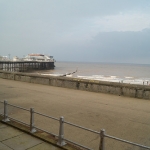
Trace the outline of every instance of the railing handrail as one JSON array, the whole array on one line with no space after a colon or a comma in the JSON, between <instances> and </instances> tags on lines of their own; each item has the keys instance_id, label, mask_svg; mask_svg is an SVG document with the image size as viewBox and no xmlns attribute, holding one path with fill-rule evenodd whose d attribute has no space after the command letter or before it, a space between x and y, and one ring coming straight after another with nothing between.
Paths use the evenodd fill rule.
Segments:
<instances>
[{"instance_id":1,"label":"railing handrail","mask_svg":"<svg viewBox=\"0 0 150 150\"><path fill-rule=\"evenodd\" d=\"M59 119L45 114L40 113L36 111L33 112L36 114L41 115L48 118L52 118L51 119L59 121Z\"/></svg>"},{"instance_id":2,"label":"railing handrail","mask_svg":"<svg viewBox=\"0 0 150 150\"><path fill-rule=\"evenodd\" d=\"M31 111L29 109L25 108L15 105L8 103L6 104L9 105L13 107L14 107L25 110L26 111Z\"/></svg>"},{"instance_id":3,"label":"railing handrail","mask_svg":"<svg viewBox=\"0 0 150 150\"><path fill-rule=\"evenodd\" d=\"M30 125L26 123L17 119L15 119L9 116L8 118L12 120L23 124L27 126L28 126Z\"/></svg>"},{"instance_id":4,"label":"railing handrail","mask_svg":"<svg viewBox=\"0 0 150 150\"><path fill-rule=\"evenodd\" d=\"M100 132L87 128L86 128L82 126L77 125L66 121L64 121L64 123L74 126L78 128L82 128L81 129L89 131L93 133L100 134Z\"/></svg>"},{"instance_id":5,"label":"railing handrail","mask_svg":"<svg viewBox=\"0 0 150 150\"><path fill-rule=\"evenodd\" d=\"M150 149L150 147L149 147L139 144L125 140L112 136L105 134L104 136L115 140L129 144L143 148Z\"/></svg>"},{"instance_id":6,"label":"railing handrail","mask_svg":"<svg viewBox=\"0 0 150 150\"><path fill-rule=\"evenodd\" d=\"M60 119L44 114L41 113L36 111L32 108L29 109L25 108L15 105L6 102L8 101L4 100L3 102L1 100L0 103L5 103L4 104L4 114L0 113L4 118L3 121L5 122L9 121L9 119L16 121L25 125L30 126L30 131L33 133L37 131L34 129L37 129L45 132L55 136L59 138L59 145L62 146L66 144L64 141L66 141L81 147L86 149L89 150L93 150L89 148L78 143L76 143L72 141L65 138L64 139L63 127L61 127L65 123L72 126L85 130L86 130L93 133L101 135L99 136L101 137L99 150L104 150L104 137L110 138L115 140L129 144L143 148L148 149L150 150L150 147L139 144L125 140L112 136L105 134L105 130L104 129L99 132L88 128L86 128L82 126L65 121L63 117L60 117ZM34 113L52 119L60 122L60 127L61 132L57 135L53 133L51 133L43 129L34 126ZM31 125L29 125L26 123L8 116L7 111L7 105L11 105L10 106L25 110L25 111L29 111L31 113L30 124ZM31 131L34 130L34 132Z\"/></svg>"}]
</instances>

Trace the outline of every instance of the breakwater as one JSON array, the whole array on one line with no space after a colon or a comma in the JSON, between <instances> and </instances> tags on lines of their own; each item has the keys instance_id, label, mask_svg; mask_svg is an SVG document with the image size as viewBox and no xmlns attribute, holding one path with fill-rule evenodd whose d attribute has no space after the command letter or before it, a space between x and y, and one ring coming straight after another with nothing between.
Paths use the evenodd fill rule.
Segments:
<instances>
[{"instance_id":1,"label":"breakwater","mask_svg":"<svg viewBox=\"0 0 150 150\"><path fill-rule=\"evenodd\" d=\"M150 99L150 86L142 85L137 85L121 83L108 82L91 80L83 79L72 78L62 77L45 76L32 74L28 73L18 73L14 72L2 71L0 69L0 78L13 80L31 83L48 85L52 86L68 88L73 89L88 91L92 92L105 93L117 95L144 99Z\"/></svg>"}]
</instances>

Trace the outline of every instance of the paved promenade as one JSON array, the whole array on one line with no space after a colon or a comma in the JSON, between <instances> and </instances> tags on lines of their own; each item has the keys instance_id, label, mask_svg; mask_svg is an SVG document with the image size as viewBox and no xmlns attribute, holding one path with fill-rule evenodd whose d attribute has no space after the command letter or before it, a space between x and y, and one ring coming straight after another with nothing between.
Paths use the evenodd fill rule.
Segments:
<instances>
[{"instance_id":1,"label":"paved promenade","mask_svg":"<svg viewBox=\"0 0 150 150\"><path fill-rule=\"evenodd\" d=\"M58 118L64 115L65 120L74 123L94 130L99 131L104 128L107 134L130 141L138 143L143 145L150 146L150 100L146 100L119 96L107 94L90 92L63 88L55 87L44 85L21 82L10 80L0 79L0 100L6 99L9 103L21 106L30 109L28 108L34 107L34 110ZM99 135L90 134L81 130L72 127L68 125L65 125L65 138L68 138L74 141L90 147L94 149L98 149L99 141ZM43 128L46 130L50 130L58 135L59 123L57 122L51 122L36 115L35 125ZM111 140L112 141L106 140L106 148L114 150L119 149L131 149L138 150L139 148L136 149L127 145L127 144L122 145L118 142ZM29 115L17 109L10 108L9 115L16 118L29 123Z\"/></svg>"},{"instance_id":2,"label":"paved promenade","mask_svg":"<svg viewBox=\"0 0 150 150\"><path fill-rule=\"evenodd\" d=\"M28 134L17 129L7 125L0 122L0 150L61 150L61 149L45 142Z\"/></svg>"}]
</instances>

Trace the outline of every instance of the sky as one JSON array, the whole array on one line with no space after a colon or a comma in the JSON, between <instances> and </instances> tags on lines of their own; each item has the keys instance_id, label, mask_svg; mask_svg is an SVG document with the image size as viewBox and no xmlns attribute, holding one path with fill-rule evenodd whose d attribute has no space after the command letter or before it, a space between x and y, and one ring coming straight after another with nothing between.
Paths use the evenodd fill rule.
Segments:
<instances>
[{"instance_id":1,"label":"sky","mask_svg":"<svg viewBox=\"0 0 150 150\"><path fill-rule=\"evenodd\" d=\"M39 53L53 56L58 61L68 61L91 62L101 62L124 63L150 64L150 0L71 0L12 0L0 0L0 56L11 56L11 58L15 56L23 57L31 53Z\"/></svg>"}]
</instances>

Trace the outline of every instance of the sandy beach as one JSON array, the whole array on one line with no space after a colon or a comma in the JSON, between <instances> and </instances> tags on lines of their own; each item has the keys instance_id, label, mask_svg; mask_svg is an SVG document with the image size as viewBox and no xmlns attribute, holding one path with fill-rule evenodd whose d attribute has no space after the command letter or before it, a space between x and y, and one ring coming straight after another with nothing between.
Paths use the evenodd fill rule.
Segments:
<instances>
[{"instance_id":1,"label":"sandy beach","mask_svg":"<svg viewBox=\"0 0 150 150\"><path fill-rule=\"evenodd\" d=\"M44 85L21 82L10 80L2 79L0 78L0 101L7 100L9 103L23 107L28 108L34 107L35 111L37 111L58 118L63 115L66 121L98 131L101 129L105 129L107 134L144 145L150 146L150 100L146 100L126 97L117 96L108 94L97 93L56 87ZM98 149L99 143L99 136L92 133L88 133L87 131L83 131L74 127L70 127L69 125L65 125L65 137L80 143L86 146L88 146L94 149ZM47 130L52 130L52 132L57 132L59 127L57 122L44 119L39 116L35 116L35 125L45 128ZM112 140L105 140L106 148L110 148L114 150L120 149L125 150L134 149L140 149L126 144L122 144L119 142ZM9 115L28 122L29 120L29 113L9 106L10 108ZM0 108L2 108L2 104L0 104Z\"/></svg>"}]
</instances>

